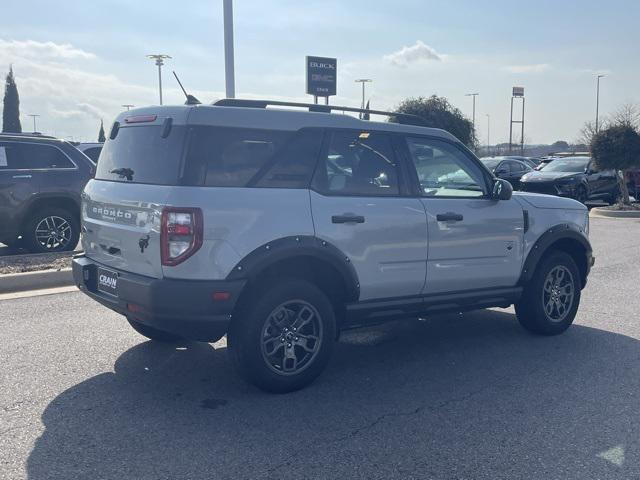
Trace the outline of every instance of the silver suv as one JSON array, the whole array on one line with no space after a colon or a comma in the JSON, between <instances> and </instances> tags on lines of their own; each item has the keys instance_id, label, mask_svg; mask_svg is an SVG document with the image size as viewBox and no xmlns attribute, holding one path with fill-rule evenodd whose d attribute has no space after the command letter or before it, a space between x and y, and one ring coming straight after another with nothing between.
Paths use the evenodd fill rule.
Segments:
<instances>
[{"instance_id":1,"label":"silver suv","mask_svg":"<svg viewBox=\"0 0 640 480\"><path fill-rule=\"evenodd\" d=\"M387 320L492 307L515 306L519 322L531 332L550 336L565 331L574 319L593 259L588 237L588 211L579 201L542 195L513 193L508 182L495 178L471 152L446 131L406 124L417 120L393 113L396 123L372 122L330 112L350 108L273 102L225 100L211 106L150 107L122 113L112 127L94 177L84 188L82 210L84 254L72 260L76 285L96 301L125 316L135 330L154 341L173 341L183 339L214 342L226 334L230 355L243 377L263 389L280 392L298 389L312 382L325 368L339 331Z\"/></svg>"}]
</instances>

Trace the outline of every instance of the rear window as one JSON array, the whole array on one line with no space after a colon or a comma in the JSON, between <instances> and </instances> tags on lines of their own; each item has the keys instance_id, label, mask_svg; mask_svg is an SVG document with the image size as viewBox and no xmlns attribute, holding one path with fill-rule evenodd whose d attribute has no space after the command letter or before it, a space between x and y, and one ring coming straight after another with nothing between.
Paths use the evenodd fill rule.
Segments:
<instances>
[{"instance_id":1,"label":"rear window","mask_svg":"<svg viewBox=\"0 0 640 480\"><path fill-rule=\"evenodd\" d=\"M185 131L185 127L177 126L172 127L169 135L163 139L161 135L163 127L159 125L147 125L143 126L121 126L117 132L115 139L107 139L100 155L95 178L100 180L104 180L165 185L178 185Z\"/></svg>"}]
</instances>

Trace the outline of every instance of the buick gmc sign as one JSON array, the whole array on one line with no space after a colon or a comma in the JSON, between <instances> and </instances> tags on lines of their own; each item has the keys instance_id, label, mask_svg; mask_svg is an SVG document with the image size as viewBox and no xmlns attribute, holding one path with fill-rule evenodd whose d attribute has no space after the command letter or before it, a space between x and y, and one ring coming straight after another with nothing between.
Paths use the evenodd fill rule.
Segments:
<instances>
[{"instance_id":1,"label":"buick gmc sign","mask_svg":"<svg viewBox=\"0 0 640 480\"><path fill-rule=\"evenodd\" d=\"M336 95L337 73L337 59L333 58L306 56L306 88L307 94L326 97Z\"/></svg>"}]
</instances>

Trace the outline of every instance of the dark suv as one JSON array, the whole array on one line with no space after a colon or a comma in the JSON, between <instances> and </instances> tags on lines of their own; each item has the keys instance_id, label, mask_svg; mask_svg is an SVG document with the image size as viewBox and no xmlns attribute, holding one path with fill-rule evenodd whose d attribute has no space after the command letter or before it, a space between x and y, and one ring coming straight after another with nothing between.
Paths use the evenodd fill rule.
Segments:
<instances>
[{"instance_id":1,"label":"dark suv","mask_svg":"<svg viewBox=\"0 0 640 480\"><path fill-rule=\"evenodd\" d=\"M72 250L78 243L80 231L80 195L87 181L93 176L95 167L89 159L67 142L51 137L36 135L0 134L0 242L12 247L19 246L36 253Z\"/></svg>"}]
</instances>

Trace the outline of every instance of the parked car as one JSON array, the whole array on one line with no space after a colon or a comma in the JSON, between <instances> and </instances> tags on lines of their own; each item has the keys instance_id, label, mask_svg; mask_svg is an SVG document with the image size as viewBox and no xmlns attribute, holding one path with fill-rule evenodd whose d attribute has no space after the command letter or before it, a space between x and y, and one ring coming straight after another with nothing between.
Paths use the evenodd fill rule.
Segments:
<instances>
[{"instance_id":1,"label":"parked car","mask_svg":"<svg viewBox=\"0 0 640 480\"><path fill-rule=\"evenodd\" d=\"M74 146L91 159L94 164L97 164L100 153L103 147L103 143L96 142L94 143L80 143Z\"/></svg>"},{"instance_id":2,"label":"parked car","mask_svg":"<svg viewBox=\"0 0 640 480\"><path fill-rule=\"evenodd\" d=\"M627 183L628 190L630 195L634 197L636 201L640 202L640 169L633 169L635 170L630 170L626 172L625 180Z\"/></svg>"},{"instance_id":3,"label":"parked car","mask_svg":"<svg viewBox=\"0 0 640 480\"><path fill-rule=\"evenodd\" d=\"M244 378L265 390L283 392L302 388L316 378L326 366L340 330L394 319L515 304L518 319L525 329L548 336L566 331L574 319L592 262L587 208L571 199L512 193L511 184L492 175L462 143L446 131L404 124L371 122L331 111L361 111L344 107L228 99L209 106L149 107L123 112L112 125L94 177L83 192L83 253L72 260L75 283L88 296L126 317L133 329L155 341L197 340L213 343L226 334L231 361ZM388 113L403 123L410 116Z\"/></svg>"},{"instance_id":4,"label":"parked car","mask_svg":"<svg viewBox=\"0 0 640 480\"><path fill-rule=\"evenodd\" d=\"M565 157L556 159L543 166L541 170L528 173L521 178L520 187L522 191L542 193L572 198L584 203L590 200L603 200L610 203L615 203L619 195L619 187L617 175L615 170L598 170L590 157Z\"/></svg>"},{"instance_id":5,"label":"parked car","mask_svg":"<svg viewBox=\"0 0 640 480\"><path fill-rule=\"evenodd\" d=\"M71 250L77 245L80 233L80 195L84 186L94 172L94 166L88 158L67 142L51 137L36 135L0 134L0 242L10 246L21 246L32 252L38 253Z\"/></svg>"},{"instance_id":6,"label":"parked car","mask_svg":"<svg viewBox=\"0 0 640 480\"><path fill-rule=\"evenodd\" d=\"M520 185L520 179L523 175L532 171L533 169L523 161L514 159L510 157L485 157L480 159L483 164L498 178L501 178L510 182L514 189L519 189Z\"/></svg>"}]
</instances>

